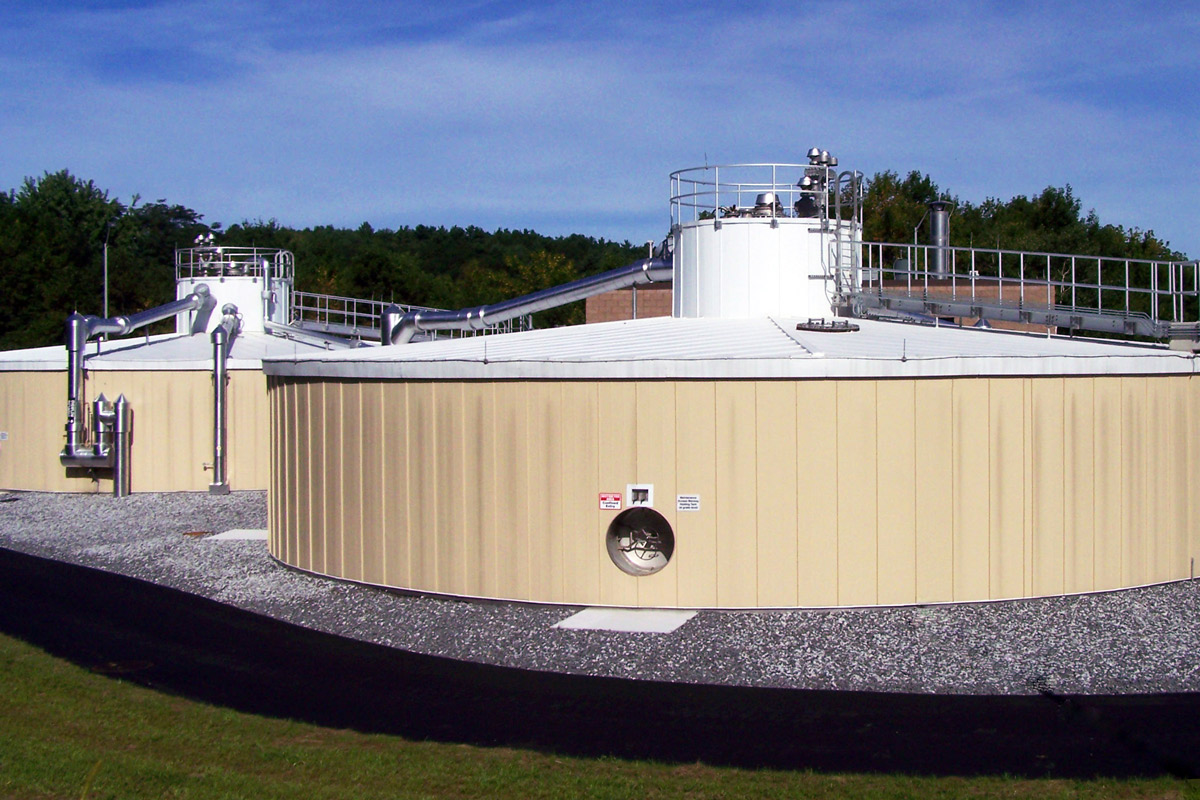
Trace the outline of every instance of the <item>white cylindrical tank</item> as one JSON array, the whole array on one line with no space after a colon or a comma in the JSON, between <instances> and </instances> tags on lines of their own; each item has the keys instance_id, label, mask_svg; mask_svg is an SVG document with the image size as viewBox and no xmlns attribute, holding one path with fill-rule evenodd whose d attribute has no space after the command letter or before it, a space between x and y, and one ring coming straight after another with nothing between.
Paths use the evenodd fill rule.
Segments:
<instances>
[{"instance_id":1,"label":"white cylindrical tank","mask_svg":"<svg viewBox=\"0 0 1200 800\"><path fill-rule=\"evenodd\" d=\"M677 229L674 253L674 278L673 316L743 318L770 316L820 317L831 314L832 282L825 279L822 251L829 243L817 218L784 218L766 219L747 217L722 220L711 219L681 224Z\"/></svg>"},{"instance_id":2,"label":"white cylindrical tank","mask_svg":"<svg viewBox=\"0 0 1200 800\"><path fill-rule=\"evenodd\" d=\"M286 325L290 320L290 302L294 271L292 254L288 251L262 248L208 246L177 250L176 256L177 298L187 297L201 283L206 284L219 309L229 302L237 306L243 333L263 333L265 321ZM190 333L193 311L177 316L177 331ZM216 328L221 319L219 314L212 314L208 320L207 333Z\"/></svg>"},{"instance_id":3,"label":"white cylindrical tank","mask_svg":"<svg viewBox=\"0 0 1200 800\"><path fill-rule=\"evenodd\" d=\"M861 211L861 176L853 172L837 173L832 164L814 162L809 164L762 164L707 166L682 170L672 174L673 317L695 318L827 317L835 314L839 293L860 283Z\"/></svg>"}]
</instances>

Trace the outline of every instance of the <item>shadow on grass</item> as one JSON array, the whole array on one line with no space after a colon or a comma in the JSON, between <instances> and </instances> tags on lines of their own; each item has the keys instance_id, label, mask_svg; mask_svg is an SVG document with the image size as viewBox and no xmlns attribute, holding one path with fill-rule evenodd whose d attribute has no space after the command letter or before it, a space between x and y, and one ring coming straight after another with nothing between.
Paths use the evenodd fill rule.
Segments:
<instances>
[{"instance_id":1,"label":"shadow on grass","mask_svg":"<svg viewBox=\"0 0 1200 800\"><path fill-rule=\"evenodd\" d=\"M578 756L611 756L756 767L807 768L819 771L1083 778L1171 775L1195 777L1191 756L1200 746L1200 696L1042 697L942 696L712 687L538 673L423 656L324 634L146 582L0 549L0 629L81 665L163 691L256 714L304 720L325 726L395 734L414 739L529 748Z\"/></svg>"}]
</instances>

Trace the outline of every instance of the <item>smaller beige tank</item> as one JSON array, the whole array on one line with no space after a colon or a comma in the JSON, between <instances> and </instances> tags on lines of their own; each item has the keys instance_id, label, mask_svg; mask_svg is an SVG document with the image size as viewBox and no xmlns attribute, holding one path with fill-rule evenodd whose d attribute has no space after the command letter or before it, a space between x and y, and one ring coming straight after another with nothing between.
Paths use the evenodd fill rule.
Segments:
<instances>
[{"instance_id":1,"label":"smaller beige tank","mask_svg":"<svg viewBox=\"0 0 1200 800\"><path fill-rule=\"evenodd\" d=\"M336 337L295 327L292 253L282 250L217 246L209 239L176 253L176 302L134 315L103 320L74 315L77 333L85 335L73 370L70 349L61 345L0 353L0 488L42 491L121 491L114 464L117 435L103 420L113 407L95 400L122 401L131 414L126 479L130 491L194 491L266 488L269 475L267 394L261 363L265 356L317 352L353 344ZM108 338L86 327L118 330L148 318L167 319L176 318L176 332L145 336L144 329L124 338ZM216 409L214 332L223 324L237 330L223 345L223 412ZM201 295L205 298L200 307L172 310ZM74 444L66 437L64 421L73 426ZM220 435L217 414L222 412L227 425Z\"/></svg>"}]
</instances>

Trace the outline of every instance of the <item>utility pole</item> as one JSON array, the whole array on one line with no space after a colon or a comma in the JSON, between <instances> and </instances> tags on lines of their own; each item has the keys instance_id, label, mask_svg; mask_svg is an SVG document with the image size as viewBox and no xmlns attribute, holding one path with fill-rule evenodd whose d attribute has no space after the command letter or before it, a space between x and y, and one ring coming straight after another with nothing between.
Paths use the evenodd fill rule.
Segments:
<instances>
[{"instance_id":1,"label":"utility pole","mask_svg":"<svg viewBox=\"0 0 1200 800\"><path fill-rule=\"evenodd\" d=\"M103 249L103 313L106 320L109 316L109 293L108 270L108 256L109 240L113 219L110 219L106 225L106 234ZM104 334L102 338L107 339L107 334Z\"/></svg>"},{"instance_id":2,"label":"utility pole","mask_svg":"<svg viewBox=\"0 0 1200 800\"><path fill-rule=\"evenodd\" d=\"M106 231L106 238L103 250L103 309L104 317L108 319L109 313L108 280L108 237Z\"/></svg>"}]
</instances>

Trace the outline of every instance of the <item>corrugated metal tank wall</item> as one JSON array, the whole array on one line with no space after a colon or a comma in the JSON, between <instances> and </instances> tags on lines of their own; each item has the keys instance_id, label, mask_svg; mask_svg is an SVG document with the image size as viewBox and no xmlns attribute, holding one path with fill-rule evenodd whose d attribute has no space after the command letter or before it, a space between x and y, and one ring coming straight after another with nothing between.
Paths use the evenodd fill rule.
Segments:
<instances>
[{"instance_id":1,"label":"corrugated metal tank wall","mask_svg":"<svg viewBox=\"0 0 1200 800\"><path fill-rule=\"evenodd\" d=\"M86 396L90 402L103 393L111 400L124 393L131 404L134 416L131 467L132 491L206 491L213 475L202 466L212 461L212 375L210 371L92 370L86 375ZM39 491L111 491L111 478L94 481L85 470L66 470L57 458L64 442L66 371L0 371L0 429L9 435L0 445L0 488ZM230 442L229 479L233 489L266 489L269 477L268 409L264 375L258 370L230 370L228 427Z\"/></svg>"},{"instance_id":2,"label":"corrugated metal tank wall","mask_svg":"<svg viewBox=\"0 0 1200 800\"><path fill-rule=\"evenodd\" d=\"M675 235L673 315L677 317L709 317L742 318L776 315L801 317L821 316L829 313L829 302L824 281L812 281L809 274L824 274L822 251L830 243L816 219L794 218L743 218L718 220L703 220L682 224Z\"/></svg>"},{"instance_id":3,"label":"corrugated metal tank wall","mask_svg":"<svg viewBox=\"0 0 1200 800\"><path fill-rule=\"evenodd\" d=\"M321 574L416 590L535 601L668 607L824 606L983 600L1110 589L1190 577L1197 548L1197 384L1188 376L1149 377L637 382L401 382L269 378L272 434L271 551L280 561ZM616 512L598 510L598 492L623 491L629 483L653 483L657 508L675 529L676 553L665 570L634 578L611 564L604 535ZM676 494L700 495L700 511L675 511Z\"/></svg>"}]
</instances>

